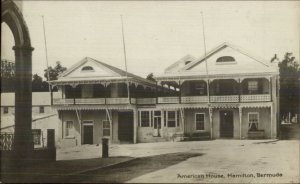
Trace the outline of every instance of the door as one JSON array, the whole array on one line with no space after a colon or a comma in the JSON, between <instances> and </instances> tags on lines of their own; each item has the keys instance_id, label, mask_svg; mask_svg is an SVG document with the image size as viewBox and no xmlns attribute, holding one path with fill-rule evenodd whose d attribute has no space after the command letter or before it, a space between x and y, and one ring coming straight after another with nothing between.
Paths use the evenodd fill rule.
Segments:
<instances>
[{"instance_id":1,"label":"door","mask_svg":"<svg viewBox=\"0 0 300 184\"><path fill-rule=\"evenodd\" d=\"M159 117L154 117L154 121L153 132L153 136L156 136L160 137L161 135L161 118Z\"/></svg>"},{"instance_id":2,"label":"door","mask_svg":"<svg viewBox=\"0 0 300 184\"><path fill-rule=\"evenodd\" d=\"M133 112L118 112L118 136L120 141L123 142L133 142Z\"/></svg>"},{"instance_id":3,"label":"door","mask_svg":"<svg viewBox=\"0 0 300 184\"><path fill-rule=\"evenodd\" d=\"M93 125L84 125L83 128L83 144L93 144Z\"/></svg>"},{"instance_id":4,"label":"door","mask_svg":"<svg viewBox=\"0 0 300 184\"><path fill-rule=\"evenodd\" d=\"M233 137L233 111L220 111L220 137L231 138Z\"/></svg>"}]
</instances>

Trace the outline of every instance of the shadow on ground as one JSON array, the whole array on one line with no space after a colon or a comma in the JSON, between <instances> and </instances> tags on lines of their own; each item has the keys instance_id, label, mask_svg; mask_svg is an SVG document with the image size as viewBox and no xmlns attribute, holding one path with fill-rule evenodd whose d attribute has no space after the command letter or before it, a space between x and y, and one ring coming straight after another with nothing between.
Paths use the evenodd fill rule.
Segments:
<instances>
[{"instance_id":1,"label":"shadow on ground","mask_svg":"<svg viewBox=\"0 0 300 184\"><path fill-rule=\"evenodd\" d=\"M34 161L36 162L29 161L25 164L17 163L17 165L13 167L12 162L7 160L1 159L1 174L0 181L4 183L52 183L56 181L60 181L59 177L60 178L64 177L67 175L101 167L105 167L114 164L134 159L131 157L112 157L108 158L83 159L59 161L51 162L40 162Z\"/></svg>"},{"instance_id":2,"label":"shadow on ground","mask_svg":"<svg viewBox=\"0 0 300 184\"><path fill-rule=\"evenodd\" d=\"M74 183L122 183L151 172L157 171L179 163L193 157L201 156L204 154L196 153L191 153L182 152L178 153L174 153L151 156L138 158L125 162L108 167L71 176L65 177L55 181L55 182Z\"/></svg>"}]
</instances>

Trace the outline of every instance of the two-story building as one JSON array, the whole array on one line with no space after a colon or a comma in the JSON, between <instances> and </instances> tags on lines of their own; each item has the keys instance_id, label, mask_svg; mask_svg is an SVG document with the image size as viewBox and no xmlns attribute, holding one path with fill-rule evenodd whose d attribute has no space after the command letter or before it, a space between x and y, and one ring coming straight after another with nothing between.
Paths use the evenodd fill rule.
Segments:
<instances>
[{"instance_id":1,"label":"two-story building","mask_svg":"<svg viewBox=\"0 0 300 184\"><path fill-rule=\"evenodd\" d=\"M168 67L163 74L155 75L156 82L147 80L104 63L90 58L85 58L60 75L58 80L51 81L52 86L58 87L59 95L52 99L53 107L58 110L62 126L61 132L63 144L67 145L96 144L101 143L102 137L109 137L112 143L127 142L133 143L142 142L152 142L172 140L187 140L192 137L204 135L211 139L222 138L248 139L255 138L277 138L278 110L278 80L279 76L278 69L268 63L249 54L230 44L224 43L198 59L188 55Z\"/></svg>"}]
</instances>

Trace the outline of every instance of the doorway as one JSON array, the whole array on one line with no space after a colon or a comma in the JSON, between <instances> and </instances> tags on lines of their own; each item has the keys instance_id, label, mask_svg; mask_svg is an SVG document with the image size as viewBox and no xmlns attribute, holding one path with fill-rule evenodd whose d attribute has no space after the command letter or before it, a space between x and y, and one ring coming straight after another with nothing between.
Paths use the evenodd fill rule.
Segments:
<instances>
[{"instance_id":1,"label":"doorway","mask_svg":"<svg viewBox=\"0 0 300 184\"><path fill-rule=\"evenodd\" d=\"M83 144L93 144L93 122L91 121L83 121Z\"/></svg>"},{"instance_id":2,"label":"doorway","mask_svg":"<svg viewBox=\"0 0 300 184\"><path fill-rule=\"evenodd\" d=\"M132 143L133 141L133 112L118 112L118 137L120 142L128 142Z\"/></svg>"},{"instance_id":3,"label":"doorway","mask_svg":"<svg viewBox=\"0 0 300 184\"><path fill-rule=\"evenodd\" d=\"M162 136L161 135L161 111L154 111L154 117L153 122L154 120L153 124L154 122L153 127L153 136L158 137Z\"/></svg>"},{"instance_id":4,"label":"doorway","mask_svg":"<svg viewBox=\"0 0 300 184\"><path fill-rule=\"evenodd\" d=\"M233 138L233 111L227 110L225 111L220 111L220 137L227 138Z\"/></svg>"}]
</instances>

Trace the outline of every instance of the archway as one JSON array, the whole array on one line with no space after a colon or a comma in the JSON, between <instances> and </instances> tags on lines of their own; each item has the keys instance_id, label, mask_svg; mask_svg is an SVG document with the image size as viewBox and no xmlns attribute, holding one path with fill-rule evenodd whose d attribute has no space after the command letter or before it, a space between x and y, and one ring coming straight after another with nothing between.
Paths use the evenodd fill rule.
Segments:
<instances>
[{"instance_id":1,"label":"archway","mask_svg":"<svg viewBox=\"0 0 300 184\"><path fill-rule=\"evenodd\" d=\"M25 21L21 12L17 6L13 1L9 0L1 0L1 24L2 22L6 23L11 30L14 38L15 44L13 48L15 55L15 76L16 80L15 87L15 127L13 147L15 154L16 159L22 160L30 157L30 153L33 148L33 143L31 131L31 127L32 117L31 113L32 103L32 88L31 84L32 76L32 54L33 48L31 47L31 43L28 29Z\"/></svg>"}]
</instances>

